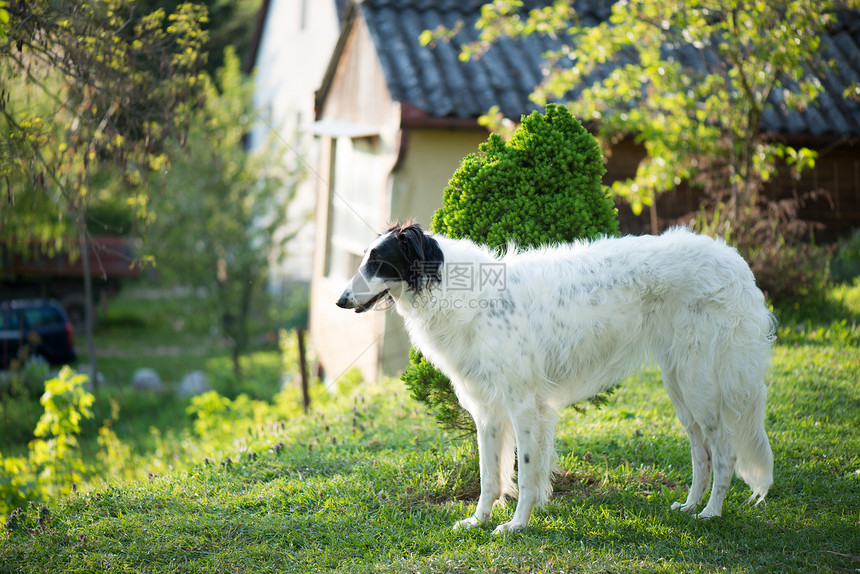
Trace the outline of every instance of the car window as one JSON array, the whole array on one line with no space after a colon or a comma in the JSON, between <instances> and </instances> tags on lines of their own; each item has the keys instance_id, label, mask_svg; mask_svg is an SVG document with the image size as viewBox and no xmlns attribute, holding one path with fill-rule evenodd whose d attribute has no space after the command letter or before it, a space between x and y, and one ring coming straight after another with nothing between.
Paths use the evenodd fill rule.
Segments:
<instances>
[{"instance_id":1,"label":"car window","mask_svg":"<svg viewBox=\"0 0 860 574\"><path fill-rule=\"evenodd\" d=\"M24 309L24 317L27 328L33 329L48 325L54 325L58 323L63 323L62 317L57 310L52 307L39 307L39 308Z\"/></svg>"},{"instance_id":2,"label":"car window","mask_svg":"<svg viewBox=\"0 0 860 574\"><path fill-rule=\"evenodd\" d=\"M19 320L20 314L13 310L9 311L3 310L0 313L0 329L5 330L18 330L20 322Z\"/></svg>"}]
</instances>

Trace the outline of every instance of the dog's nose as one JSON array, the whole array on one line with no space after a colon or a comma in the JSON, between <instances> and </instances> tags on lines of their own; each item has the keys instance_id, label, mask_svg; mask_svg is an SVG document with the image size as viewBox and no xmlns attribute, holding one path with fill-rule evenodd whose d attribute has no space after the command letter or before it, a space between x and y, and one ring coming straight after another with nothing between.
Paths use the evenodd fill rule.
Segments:
<instances>
[{"instance_id":1,"label":"dog's nose","mask_svg":"<svg viewBox=\"0 0 860 574\"><path fill-rule=\"evenodd\" d=\"M348 291L345 291L340 297L337 301L336 304L339 308L350 309L355 308L351 301L349 295Z\"/></svg>"}]
</instances>

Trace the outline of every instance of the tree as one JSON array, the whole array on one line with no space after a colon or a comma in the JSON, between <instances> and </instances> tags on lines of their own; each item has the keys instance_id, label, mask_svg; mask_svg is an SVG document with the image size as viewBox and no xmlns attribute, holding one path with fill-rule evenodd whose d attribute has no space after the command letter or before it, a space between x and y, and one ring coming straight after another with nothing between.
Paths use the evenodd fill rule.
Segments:
<instances>
[{"instance_id":1,"label":"tree","mask_svg":"<svg viewBox=\"0 0 860 574\"><path fill-rule=\"evenodd\" d=\"M27 215L35 202L51 208L46 211L67 222L69 227L59 226L54 231L74 230L84 271L86 302L86 337L92 372L97 371L92 336L92 289L88 251L87 213L92 197L92 179L108 165L115 166L127 182L128 201L145 214L148 202L147 172L167 166L164 144L174 138L181 139L188 113L199 103L200 69L206 58L201 47L206 38L199 25L206 20L206 10L195 4L182 4L172 15L160 10L138 17L130 0L101 0L57 3L44 0L10 2L0 13L0 27L5 40L0 46L0 152L3 156L0 177L6 184L6 207L2 214L5 239L9 240L6 223ZM57 244L67 239L58 234L52 237ZM17 200L23 196L30 200L21 205Z\"/></svg>"},{"instance_id":2,"label":"tree","mask_svg":"<svg viewBox=\"0 0 860 574\"><path fill-rule=\"evenodd\" d=\"M209 55L204 69L213 77L215 73L224 64L223 55L228 46L233 46L243 62L250 45L258 12L262 4L262 0L199 0L195 3L207 6L208 20L202 24L202 29L207 32L207 40L203 48ZM149 13L161 9L168 13L176 11L182 0L134 0L135 6L143 13Z\"/></svg>"},{"instance_id":3,"label":"tree","mask_svg":"<svg viewBox=\"0 0 860 574\"><path fill-rule=\"evenodd\" d=\"M573 3L561 2L523 14L522 0L498 0L485 6L476 27L481 31L479 40L464 47L463 57L477 56L500 36L524 36L537 33L554 34L561 47L546 54L544 81L535 90L531 98L539 105L551 99L564 99L577 116L596 120L597 135L606 148L619 138L630 134L645 146L646 155L633 179L614 183L611 192L628 200L636 213L653 203L658 195L701 176L725 180L731 190L730 211L756 204L759 185L774 173L778 159L784 159L798 170L814 164L814 151L794 148L761 131L761 119L767 108L778 104L786 109L801 110L813 102L822 89L819 74L827 64L819 53L820 37L834 19L837 2L802 0L791 2L739 2L735 0L648 0L613 3L610 17L595 27L578 25Z\"/></svg>"},{"instance_id":4,"label":"tree","mask_svg":"<svg viewBox=\"0 0 860 574\"><path fill-rule=\"evenodd\" d=\"M249 345L250 322L256 304L264 293L269 259L281 256L291 236L280 233L286 221L287 207L294 195L298 173L286 171L281 149L273 143L257 155L244 150L244 138L258 120L251 103L252 83L242 75L236 52L229 48L225 53L224 65L217 73L217 85L207 85L206 103L191 119L185 151L177 150L174 165L158 180L163 192L153 198L154 220L144 239L156 256L157 267L166 278L203 290L205 308L211 311L215 322L229 343L236 378L241 380L241 357Z\"/></svg>"},{"instance_id":5,"label":"tree","mask_svg":"<svg viewBox=\"0 0 860 574\"><path fill-rule=\"evenodd\" d=\"M616 210L601 181L605 171L602 154L597 142L565 107L548 104L544 114L534 112L525 118L507 142L494 133L480 147L480 153L467 155L444 191L442 207L434 214L431 230L455 238L466 238L502 251L512 242L522 248L618 234ZM401 377L416 399L433 409L441 425L452 430L474 432L474 423L458 402L449 380L426 360L418 350L410 351L410 364Z\"/></svg>"}]
</instances>

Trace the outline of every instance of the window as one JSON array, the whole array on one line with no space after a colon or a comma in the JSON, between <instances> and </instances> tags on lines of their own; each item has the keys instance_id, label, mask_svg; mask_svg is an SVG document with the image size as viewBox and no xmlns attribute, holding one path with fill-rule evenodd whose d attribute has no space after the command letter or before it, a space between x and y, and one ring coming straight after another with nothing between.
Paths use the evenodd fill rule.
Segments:
<instances>
[{"instance_id":1,"label":"window","mask_svg":"<svg viewBox=\"0 0 860 574\"><path fill-rule=\"evenodd\" d=\"M57 310L51 307L25 308L23 312L25 324L28 328L33 329L44 326L60 324L64 323L63 319Z\"/></svg>"},{"instance_id":2,"label":"window","mask_svg":"<svg viewBox=\"0 0 860 574\"><path fill-rule=\"evenodd\" d=\"M0 312L0 329L10 331L19 331L22 327L22 320L24 325L26 325L26 320L22 317L22 313L20 310L11 308Z\"/></svg>"},{"instance_id":3,"label":"window","mask_svg":"<svg viewBox=\"0 0 860 574\"><path fill-rule=\"evenodd\" d=\"M370 137L354 138L340 137L335 140L332 153L333 175L330 181L330 216L326 275L340 279L351 277L363 257L363 252L379 230L379 198L382 191L380 181L380 165L378 153L378 138Z\"/></svg>"}]
</instances>

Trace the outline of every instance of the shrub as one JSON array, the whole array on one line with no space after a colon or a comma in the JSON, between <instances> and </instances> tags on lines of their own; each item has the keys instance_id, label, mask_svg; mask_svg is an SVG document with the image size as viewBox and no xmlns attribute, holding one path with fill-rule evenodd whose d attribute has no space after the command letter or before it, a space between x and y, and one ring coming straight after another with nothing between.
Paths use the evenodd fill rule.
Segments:
<instances>
[{"instance_id":1,"label":"shrub","mask_svg":"<svg viewBox=\"0 0 860 574\"><path fill-rule=\"evenodd\" d=\"M412 397L432 410L437 420L442 427L448 430L466 434L475 433L475 426L472 417L460 406L449 379L424 358L419 349L411 348L409 356L411 365L402 373L401 378L410 390Z\"/></svg>"},{"instance_id":2,"label":"shrub","mask_svg":"<svg viewBox=\"0 0 860 574\"><path fill-rule=\"evenodd\" d=\"M840 239L837 244L837 250L836 254L831 262L831 272L833 280L837 282L846 283L850 282L856 277L860 276L860 227L853 230L850 236Z\"/></svg>"},{"instance_id":3,"label":"shrub","mask_svg":"<svg viewBox=\"0 0 860 574\"><path fill-rule=\"evenodd\" d=\"M565 107L549 104L544 114L535 112L524 118L508 142L494 133L479 147L479 153L468 155L454 174L444 192L442 207L434 214L430 230L454 238L466 238L502 251L510 242L526 247L618 234L617 212L601 181L605 168L598 143L570 113ZM410 355L410 366L403 372L402 379L414 397L432 410L441 426L450 430L474 432L474 422L459 404L449 379L433 367L418 351L413 349Z\"/></svg>"},{"instance_id":4,"label":"shrub","mask_svg":"<svg viewBox=\"0 0 860 574\"><path fill-rule=\"evenodd\" d=\"M480 154L470 154L465 158L445 189L442 208L434 214L431 230L453 238L465 238L503 250L510 240L522 247L547 244L618 233L617 213L601 181L605 170L599 145L565 107L549 104L544 115L534 112L523 120L511 139L505 143L498 134L491 134L487 142L480 145Z\"/></svg>"},{"instance_id":5,"label":"shrub","mask_svg":"<svg viewBox=\"0 0 860 574\"><path fill-rule=\"evenodd\" d=\"M69 492L73 484L79 482L87 471L87 466L83 461L77 438L81 431L82 420L93 418L92 406L96 398L85 387L89 377L85 374L77 374L70 367L64 366L55 377L45 382L45 391L40 400L44 411L34 430L35 440L29 444L31 465L38 470L39 478L46 492L64 494Z\"/></svg>"},{"instance_id":6,"label":"shrub","mask_svg":"<svg viewBox=\"0 0 860 574\"><path fill-rule=\"evenodd\" d=\"M0 457L0 518L26 502L44 499L69 492L88 470L82 459L77 437L81 431L81 421L94 417L91 409L95 397L85 389L88 375L77 374L69 367L63 367L55 377L44 382L45 390L40 400L44 411L33 432L36 439L30 442L28 457Z\"/></svg>"}]
</instances>

